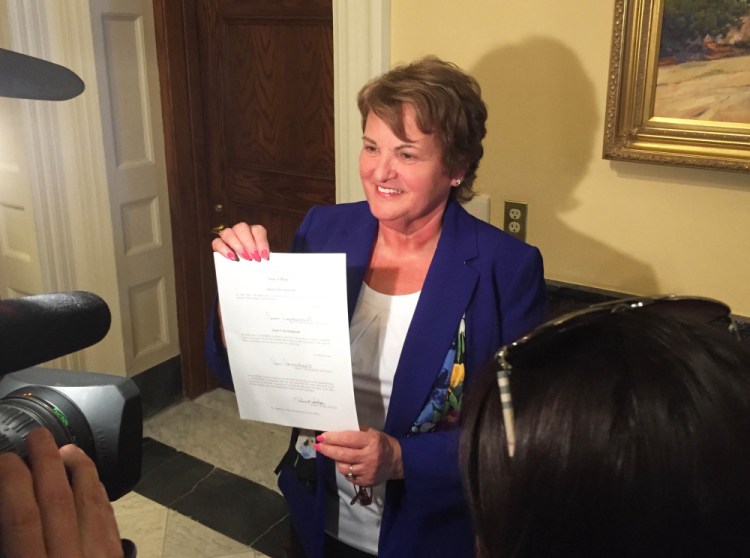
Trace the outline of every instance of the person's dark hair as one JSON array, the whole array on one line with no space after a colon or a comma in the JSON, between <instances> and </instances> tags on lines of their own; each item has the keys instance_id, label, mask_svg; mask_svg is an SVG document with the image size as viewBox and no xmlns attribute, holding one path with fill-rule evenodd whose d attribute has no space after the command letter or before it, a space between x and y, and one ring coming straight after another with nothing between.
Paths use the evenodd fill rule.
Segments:
<instances>
[{"instance_id":1,"label":"person's dark hair","mask_svg":"<svg viewBox=\"0 0 750 558\"><path fill-rule=\"evenodd\" d=\"M451 196L460 202L470 201L474 196L473 184L483 151L482 141L486 134L487 111L478 82L453 63L443 61L432 55L409 64L398 66L369 82L360 90L357 100L362 117L363 131L368 115L372 112L384 121L398 138L406 141L403 118L403 106L408 105L414 106L416 123L422 133L435 135L443 152L443 162L447 172L465 171L461 185L451 189Z\"/></svg>"},{"instance_id":2,"label":"person's dark hair","mask_svg":"<svg viewBox=\"0 0 750 558\"><path fill-rule=\"evenodd\" d=\"M513 457L508 456L494 363L490 363L476 384L469 386L463 408L461 454L469 502L475 519L478 557L605 556L609 557L718 556L750 556L750 351L725 331L688 325L642 310L598 317L572 331L551 338L532 355L513 365L510 383L515 419L516 440Z\"/></svg>"}]
</instances>

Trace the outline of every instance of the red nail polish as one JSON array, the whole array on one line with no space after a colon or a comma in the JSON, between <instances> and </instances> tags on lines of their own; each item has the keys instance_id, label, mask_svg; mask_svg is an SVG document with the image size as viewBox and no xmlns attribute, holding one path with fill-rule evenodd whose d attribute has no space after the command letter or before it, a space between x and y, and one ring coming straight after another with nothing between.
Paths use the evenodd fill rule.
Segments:
<instances>
[{"instance_id":1,"label":"red nail polish","mask_svg":"<svg viewBox=\"0 0 750 558\"><path fill-rule=\"evenodd\" d=\"M261 261L260 253L256 250L254 250L252 254L253 261L254 260L259 262L260 261Z\"/></svg>"},{"instance_id":2,"label":"red nail polish","mask_svg":"<svg viewBox=\"0 0 750 558\"><path fill-rule=\"evenodd\" d=\"M314 443L314 448L316 451L320 451L320 444L316 443L315 445Z\"/></svg>"},{"instance_id":3,"label":"red nail polish","mask_svg":"<svg viewBox=\"0 0 750 558\"><path fill-rule=\"evenodd\" d=\"M237 255L233 252L231 252L227 254L227 258L234 261L237 261Z\"/></svg>"},{"instance_id":4,"label":"red nail polish","mask_svg":"<svg viewBox=\"0 0 750 558\"><path fill-rule=\"evenodd\" d=\"M325 441L325 437L321 434L316 437L316 441L319 442L323 442Z\"/></svg>"},{"instance_id":5,"label":"red nail polish","mask_svg":"<svg viewBox=\"0 0 750 558\"><path fill-rule=\"evenodd\" d=\"M250 260L251 258L250 254L246 251L243 251L241 254L242 258L246 260Z\"/></svg>"},{"instance_id":6,"label":"red nail polish","mask_svg":"<svg viewBox=\"0 0 750 558\"><path fill-rule=\"evenodd\" d=\"M264 249L261 253L261 257L266 260L270 259L269 258L269 251Z\"/></svg>"}]
</instances>

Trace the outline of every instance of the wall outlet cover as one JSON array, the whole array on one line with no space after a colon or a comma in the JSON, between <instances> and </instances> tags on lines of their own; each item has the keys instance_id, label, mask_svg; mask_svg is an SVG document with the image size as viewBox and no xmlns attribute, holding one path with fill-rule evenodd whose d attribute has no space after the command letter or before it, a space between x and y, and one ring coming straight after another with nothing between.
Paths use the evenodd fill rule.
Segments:
<instances>
[{"instance_id":1,"label":"wall outlet cover","mask_svg":"<svg viewBox=\"0 0 750 558\"><path fill-rule=\"evenodd\" d=\"M527 203L514 201L505 201L504 210L504 223L503 228L506 232L519 239L525 242L527 231L527 220L528 208Z\"/></svg>"}]
</instances>

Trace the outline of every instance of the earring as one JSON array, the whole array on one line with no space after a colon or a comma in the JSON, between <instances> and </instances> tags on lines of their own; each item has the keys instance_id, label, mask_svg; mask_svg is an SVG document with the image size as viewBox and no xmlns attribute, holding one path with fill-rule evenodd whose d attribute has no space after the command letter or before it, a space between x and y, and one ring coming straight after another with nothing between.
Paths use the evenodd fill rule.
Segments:
<instances>
[{"instance_id":1,"label":"earring","mask_svg":"<svg viewBox=\"0 0 750 558\"><path fill-rule=\"evenodd\" d=\"M455 180L455 186L457 187L461 185L463 181L460 178Z\"/></svg>"}]
</instances>

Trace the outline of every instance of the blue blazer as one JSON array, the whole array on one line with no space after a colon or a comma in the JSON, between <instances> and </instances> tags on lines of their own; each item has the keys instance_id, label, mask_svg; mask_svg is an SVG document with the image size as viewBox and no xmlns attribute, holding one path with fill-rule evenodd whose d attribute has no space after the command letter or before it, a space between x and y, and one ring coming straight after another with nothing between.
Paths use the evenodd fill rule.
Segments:
<instances>
[{"instance_id":1,"label":"blue blazer","mask_svg":"<svg viewBox=\"0 0 750 558\"><path fill-rule=\"evenodd\" d=\"M546 316L546 299L542 259L539 251L467 213L457 202L449 201L444 215L442 232L410 325L395 376L384 431L400 440L405 478L388 482L379 543L379 557L425 556L454 558L474 555L474 536L469 512L464 497L458 458L458 429L407 436L416 418L425 405L463 315L466 324L465 387L470 390L472 380L501 345L518 338L542 322ZM378 222L372 215L366 202L311 208L296 234L292 248L294 252L345 253L347 258L348 311L351 319L378 230ZM310 558L322 557L325 525L326 485L335 486L334 462L322 456L317 456L317 486L312 490L288 467L281 467L278 484L289 505L291 518ZM222 353L214 333L207 349Z\"/></svg>"}]
</instances>

